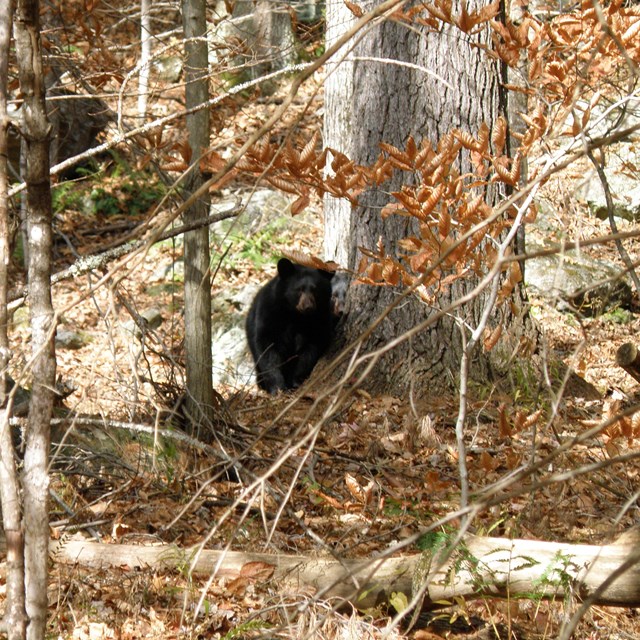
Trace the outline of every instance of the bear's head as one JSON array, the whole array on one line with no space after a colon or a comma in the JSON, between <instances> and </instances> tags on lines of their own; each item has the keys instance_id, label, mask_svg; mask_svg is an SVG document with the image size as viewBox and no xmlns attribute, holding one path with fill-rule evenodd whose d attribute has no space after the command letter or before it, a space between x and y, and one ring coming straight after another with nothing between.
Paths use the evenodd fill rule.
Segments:
<instances>
[{"instance_id":1,"label":"bear's head","mask_svg":"<svg viewBox=\"0 0 640 640\"><path fill-rule=\"evenodd\" d=\"M312 268L296 265L286 258L281 258L278 263L278 273L280 281L280 290L289 308L302 315L325 314L330 306L332 273Z\"/></svg>"}]
</instances>

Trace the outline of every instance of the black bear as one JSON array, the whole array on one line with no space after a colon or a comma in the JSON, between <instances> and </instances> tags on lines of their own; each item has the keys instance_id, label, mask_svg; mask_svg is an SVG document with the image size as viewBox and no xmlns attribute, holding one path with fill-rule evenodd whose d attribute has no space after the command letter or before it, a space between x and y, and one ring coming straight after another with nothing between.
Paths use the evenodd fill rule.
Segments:
<instances>
[{"instance_id":1,"label":"black bear","mask_svg":"<svg viewBox=\"0 0 640 640\"><path fill-rule=\"evenodd\" d=\"M317 362L326 350L331 340L333 326L331 308L331 285L332 273L295 264L283 257L277 264L278 274L258 292L250 308L246 323L247 340L256 366L257 384L271 394L299 387L309 375Z\"/></svg>"},{"instance_id":2,"label":"black bear","mask_svg":"<svg viewBox=\"0 0 640 640\"><path fill-rule=\"evenodd\" d=\"M334 327L339 323L344 313L347 293L350 283L350 276L345 272L335 273L331 281L331 310Z\"/></svg>"}]
</instances>

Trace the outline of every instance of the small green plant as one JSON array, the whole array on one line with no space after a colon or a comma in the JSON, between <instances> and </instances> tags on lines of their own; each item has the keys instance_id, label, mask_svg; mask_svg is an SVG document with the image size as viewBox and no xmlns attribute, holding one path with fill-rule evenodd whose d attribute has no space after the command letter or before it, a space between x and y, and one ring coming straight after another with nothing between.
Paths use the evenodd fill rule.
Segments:
<instances>
[{"instance_id":1,"label":"small green plant","mask_svg":"<svg viewBox=\"0 0 640 640\"><path fill-rule=\"evenodd\" d=\"M218 244L212 258L214 264L223 257L227 266L233 266L238 260L248 260L257 268L262 268L265 264L275 263L278 259L273 254L273 247L286 246L290 240L288 233L282 230L282 226L287 224L285 220L276 220L254 233L249 232L245 235L230 234L218 241L214 238L212 245Z\"/></svg>"},{"instance_id":2,"label":"small green plant","mask_svg":"<svg viewBox=\"0 0 640 640\"><path fill-rule=\"evenodd\" d=\"M166 194L166 188L155 175L142 171L133 171L122 158L114 154L112 164L108 175L90 170L86 170L86 180L62 182L54 187L52 196L54 213L58 214L66 210L72 210L105 215L130 214L136 216L145 213ZM79 169L78 173L85 173L84 169Z\"/></svg>"},{"instance_id":3,"label":"small green plant","mask_svg":"<svg viewBox=\"0 0 640 640\"><path fill-rule=\"evenodd\" d=\"M232 640L236 638L240 638L245 636L246 632L251 631L262 631L271 628L271 626L268 622L259 620L250 620L245 622L230 630L223 638L223 640Z\"/></svg>"},{"instance_id":4,"label":"small green plant","mask_svg":"<svg viewBox=\"0 0 640 640\"><path fill-rule=\"evenodd\" d=\"M114 215L120 213L134 215L139 215L146 212L154 203L159 201L165 193L165 187L153 177L147 174L139 172L123 175L121 180L112 179L107 186L94 187L90 196L95 212L107 215Z\"/></svg>"},{"instance_id":5,"label":"small green plant","mask_svg":"<svg viewBox=\"0 0 640 640\"><path fill-rule=\"evenodd\" d=\"M564 592L565 598L569 598L578 568L573 560L571 556L558 551L549 565L545 567L538 579L533 584L536 590L528 596L533 600L540 601L545 597L557 593L560 589Z\"/></svg>"},{"instance_id":6,"label":"small green plant","mask_svg":"<svg viewBox=\"0 0 640 640\"><path fill-rule=\"evenodd\" d=\"M164 188L156 182L150 184L147 176L146 183L143 179L139 182L125 182L122 186L121 190L125 194L129 214L136 215L144 213L164 195ZM136 178L135 174L131 178ZM140 187L143 183L144 188Z\"/></svg>"},{"instance_id":7,"label":"small green plant","mask_svg":"<svg viewBox=\"0 0 640 640\"><path fill-rule=\"evenodd\" d=\"M96 188L91 191L90 198L93 205L93 210L97 213L101 213L107 215L114 215L120 212L120 202L116 197L103 188Z\"/></svg>"},{"instance_id":8,"label":"small green plant","mask_svg":"<svg viewBox=\"0 0 640 640\"><path fill-rule=\"evenodd\" d=\"M630 311L618 307L609 311L602 316L602 320L609 323L623 325L631 323L633 319L633 315Z\"/></svg>"},{"instance_id":9,"label":"small green plant","mask_svg":"<svg viewBox=\"0 0 640 640\"><path fill-rule=\"evenodd\" d=\"M69 182L63 182L55 186L52 190L52 207L54 215L68 209L77 210L82 210L86 192L83 188L79 188L79 185L71 181Z\"/></svg>"},{"instance_id":10,"label":"small green plant","mask_svg":"<svg viewBox=\"0 0 640 640\"><path fill-rule=\"evenodd\" d=\"M384 509L384 514L388 517L398 517L407 515L418 519L422 521L428 521L434 517L434 514L424 508L424 504L420 501L401 499L388 498L385 502Z\"/></svg>"}]
</instances>

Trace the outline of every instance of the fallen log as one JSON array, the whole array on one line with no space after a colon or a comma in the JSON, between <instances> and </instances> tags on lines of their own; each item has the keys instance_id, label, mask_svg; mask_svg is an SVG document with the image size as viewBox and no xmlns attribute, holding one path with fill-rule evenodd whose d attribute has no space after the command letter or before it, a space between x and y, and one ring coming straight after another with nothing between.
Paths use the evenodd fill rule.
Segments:
<instances>
[{"instance_id":1,"label":"fallen log","mask_svg":"<svg viewBox=\"0 0 640 640\"><path fill-rule=\"evenodd\" d=\"M189 566L194 574L214 575L219 578L273 581L280 588L299 593L313 591L318 597L343 599L364 610L391 601L394 593L403 593L411 601L412 590L423 590L422 609L432 609L456 597L563 598L572 594L582 599L594 596L593 604L630 607L640 606L640 530L633 529L611 544L601 546L481 537L468 535L452 550L440 535L429 551L408 556L342 560L331 558L207 550L165 544L153 546L112 545L80 540L53 543L51 551L54 561L98 568L117 567L135 569L173 570ZM629 560L631 567L611 581L610 576Z\"/></svg>"},{"instance_id":2,"label":"fallen log","mask_svg":"<svg viewBox=\"0 0 640 640\"><path fill-rule=\"evenodd\" d=\"M424 552L414 580L414 591L425 590L425 605L444 599L490 596L504 598L563 598L573 595L581 599L593 598L592 604L634 607L640 605L640 530L635 528L626 532L613 543L601 546L538 541L534 540L490 538L469 535L453 550L447 549L447 543L434 543L431 550ZM613 580L613 574L622 568L625 563L630 566Z\"/></svg>"},{"instance_id":3,"label":"fallen log","mask_svg":"<svg viewBox=\"0 0 640 640\"><path fill-rule=\"evenodd\" d=\"M244 575L249 579L256 575L261 582L267 578L282 589L295 593L309 593L310 589L318 596L325 599L336 598L351 602L363 610L387 601L392 592L410 593L413 575L419 555L370 559L354 559L339 561L329 557L312 557L291 555L209 550L200 550L196 547L186 548L164 544L149 546L106 544L81 540L71 540L52 544L51 554L55 562L77 564L98 569L112 567L136 569L174 570L189 567L194 574L234 580ZM245 569L252 564L251 570Z\"/></svg>"}]
</instances>

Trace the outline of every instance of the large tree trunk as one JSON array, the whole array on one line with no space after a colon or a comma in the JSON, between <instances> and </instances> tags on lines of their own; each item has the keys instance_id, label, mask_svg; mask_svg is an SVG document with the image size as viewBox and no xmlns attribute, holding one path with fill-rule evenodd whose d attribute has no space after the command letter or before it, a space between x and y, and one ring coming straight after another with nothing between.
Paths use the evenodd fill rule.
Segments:
<instances>
[{"instance_id":1,"label":"large tree trunk","mask_svg":"<svg viewBox=\"0 0 640 640\"><path fill-rule=\"evenodd\" d=\"M482 39L483 35L469 36L446 24L440 32L421 30L419 26L389 20L372 26L367 33L356 36L354 46L343 61L338 54L328 66L325 90L325 143L359 164L371 165L379 155L382 141L404 150L410 134L418 143L425 138L435 144L453 127L476 134L482 121L491 126L506 109L502 85L502 67L470 43ZM392 388L399 393L415 384L432 389L456 387L463 348L461 324L475 329L487 299L486 291L452 313L387 353L369 377L370 389ZM388 254L397 255L398 241L410 234L416 224L405 217L390 216L383 220L379 212L391 201L390 193L415 180L413 173L397 171L391 181L379 189L370 189L359 198L359 206L352 210L348 201L325 198L326 256L353 270L358 266L360 246L374 251L381 238ZM522 292L516 287L513 306L493 313L490 327L502 324L509 336L500 349L492 351L491 360L477 348L470 363L471 376L486 383L495 365L518 344L523 331L531 331L517 311L522 308ZM345 328L347 338L356 339L376 316L399 297L399 288L360 286L351 288L347 307L348 321ZM437 311L411 297L386 317L366 344L368 352L383 347ZM329 0L327 7L327 37L329 46L355 20L341 0ZM437 293L439 310L470 292L478 283L478 278L465 278ZM490 206L506 195L501 187L494 185L484 192ZM463 157L458 168L462 173L471 170L468 158ZM378 2L370 0L363 8L375 6ZM479 2L467 3L470 12Z\"/></svg>"}]
</instances>

